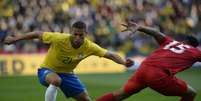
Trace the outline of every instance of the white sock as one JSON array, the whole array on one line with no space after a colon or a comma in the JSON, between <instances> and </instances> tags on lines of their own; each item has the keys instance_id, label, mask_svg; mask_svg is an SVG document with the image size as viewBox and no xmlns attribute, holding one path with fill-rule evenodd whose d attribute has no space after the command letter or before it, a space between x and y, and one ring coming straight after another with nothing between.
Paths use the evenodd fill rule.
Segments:
<instances>
[{"instance_id":1,"label":"white sock","mask_svg":"<svg viewBox=\"0 0 201 101\"><path fill-rule=\"evenodd\" d=\"M48 88L46 90L45 97L45 101L56 101L57 91L57 87L51 84L50 84Z\"/></svg>"}]
</instances>

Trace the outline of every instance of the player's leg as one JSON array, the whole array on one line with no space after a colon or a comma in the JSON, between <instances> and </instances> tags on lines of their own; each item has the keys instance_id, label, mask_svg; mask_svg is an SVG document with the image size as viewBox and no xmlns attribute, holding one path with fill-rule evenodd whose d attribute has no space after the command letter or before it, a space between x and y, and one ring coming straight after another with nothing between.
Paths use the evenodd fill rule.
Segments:
<instances>
[{"instance_id":1,"label":"player's leg","mask_svg":"<svg viewBox=\"0 0 201 101\"><path fill-rule=\"evenodd\" d=\"M119 89L121 90L114 91L109 93L107 93L100 97L95 100L98 101L119 101L128 97L132 95L131 93L127 94L126 91L125 93L123 89Z\"/></svg>"},{"instance_id":2,"label":"player's leg","mask_svg":"<svg viewBox=\"0 0 201 101\"><path fill-rule=\"evenodd\" d=\"M50 73L46 75L46 81L49 85L53 85L57 87L59 87L61 83L61 78L55 73Z\"/></svg>"},{"instance_id":3,"label":"player's leg","mask_svg":"<svg viewBox=\"0 0 201 101\"><path fill-rule=\"evenodd\" d=\"M181 101L193 101L193 100L195 97L197 92L196 91L196 90L189 85L187 85L187 92L182 95L181 98L182 96Z\"/></svg>"},{"instance_id":4,"label":"player's leg","mask_svg":"<svg viewBox=\"0 0 201 101\"><path fill-rule=\"evenodd\" d=\"M85 91L73 97L75 99L78 101L92 101L87 92L88 91Z\"/></svg>"},{"instance_id":5,"label":"player's leg","mask_svg":"<svg viewBox=\"0 0 201 101\"><path fill-rule=\"evenodd\" d=\"M46 90L45 97L45 101L56 101L57 91L57 89L61 83L61 78L55 73L49 73L48 75L47 73L46 80L46 81L49 85L47 89Z\"/></svg>"},{"instance_id":6,"label":"player's leg","mask_svg":"<svg viewBox=\"0 0 201 101\"><path fill-rule=\"evenodd\" d=\"M92 101L87 92L87 91L84 86L75 74L71 73L73 74L62 74L64 73L58 75L61 77L62 81L60 87L60 88L67 98L71 97L76 100L79 101Z\"/></svg>"},{"instance_id":7,"label":"player's leg","mask_svg":"<svg viewBox=\"0 0 201 101\"><path fill-rule=\"evenodd\" d=\"M193 101L194 98L196 94L195 90L191 87L186 84L185 81L182 80L177 78L174 76L171 76L167 77L159 81L150 83L149 86L150 87L155 90L164 95L169 96L179 96L181 97L181 101Z\"/></svg>"},{"instance_id":8,"label":"player's leg","mask_svg":"<svg viewBox=\"0 0 201 101\"><path fill-rule=\"evenodd\" d=\"M123 89L118 90L110 93L108 93L96 99L96 101L120 101L127 98L136 93L137 93L143 89L146 88L146 85L145 85L139 81L138 81L136 76L134 75L135 76L131 77L132 78L128 80L128 82L124 85Z\"/></svg>"},{"instance_id":9,"label":"player's leg","mask_svg":"<svg viewBox=\"0 0 201 101\"><path fill-rule=\"evenodd\" d=\"M56 101L57 91L57 89L61 82L61 79L57 74L50 70L46 68L42 68L38 70L38 74L39 80L41 84L47 87L45 95L45 101Z\"/></svg>"}]
</instances>

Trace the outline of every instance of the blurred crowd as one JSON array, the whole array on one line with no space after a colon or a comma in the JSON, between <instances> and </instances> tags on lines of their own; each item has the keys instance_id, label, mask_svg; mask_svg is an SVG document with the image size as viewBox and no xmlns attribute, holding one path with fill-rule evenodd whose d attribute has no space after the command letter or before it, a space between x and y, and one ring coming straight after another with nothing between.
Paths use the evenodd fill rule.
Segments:
<instances>
[{"instance_id":1,"label":"blurred crowd","mask_svg":"<svg viewBox=\"0 0 201 101\"><path fill-rule=\"evenodd\" d=\"M150 53L153 49L157 47L156 43L153 39L146 35L142 34L137 34L132 38L127 35L129 34L125 32L121 32L122 28L121 24L126 22L132 20L140 24L156 28L168 35L172 36L176 36L180 34L194 34L201 41L201 1L197 0L0 0L0 33L7 33L11 35L15 33L23 34L32 31L39 30L43 31L64 32L70 32L70 27L72 23L78 20L84 21L88 26L88 38L89 38L103 47L115 51L123 52L128 56L132 56L138 54L142 55L146 55ZM0 53L25 53L46 52L48 47L49 46L44 45L37 40L32 41L22 41L15 44L17 45L0 45Z\"/></svg>"}]
</instances>

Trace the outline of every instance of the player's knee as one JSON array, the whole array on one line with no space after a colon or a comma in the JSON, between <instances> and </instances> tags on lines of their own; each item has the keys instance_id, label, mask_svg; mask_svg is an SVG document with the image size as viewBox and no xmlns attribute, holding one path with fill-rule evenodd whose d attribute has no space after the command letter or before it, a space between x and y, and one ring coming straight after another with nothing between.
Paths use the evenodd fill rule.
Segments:
<instances>
[{"instance_id":1,"label":"player's knee","mask_svg":"<svg viewBox=\"0 0 201 101\"><path fill-rule=\"evenodd\" d=\"M52 78L51 78L48 80L50 84L57 86L60 86L61 82L61 79L58 77L54 77Z\"/></svg>"},{"instance_id":2,"label":"player's knee","mask_svg":"<svg viewBox=\"0 0 201 101\"><path fill-rule=\"evenodd\" d=\"M57 86L60 86L61 82L61 78L56 74L50 74L46 76L46 81L50 84Z\"/></svg>"},{"instance_id":3,"label":"player's knee","mask_svg":"<svg viewBox=\"0 0 201 101\"><path fill-rule=\"evenodd\" d=\"M197 91L195 90L191 90L188 95L189 97L193 97L193 98L197 95Z\"/></svg>"},{"instance_id":4,"label":"player's knee","mask_svg":"<svg viewBox=\"0 0 201 101\"><path fill-rule=\"evenodd\" d=\"M51 84L56 85L54 86L59 86L61 82L59 79L53 79L51 82Z\"/></svg>"},{"instance_id":5,"label":"player's knee","mask_svg":"<svg viewBox=\"0 0 201 101\"><path fill-rule=\"evenodd\" d=\"M183 97L194 98L196 96L197 92L195 89L191 88L192 89L188 89L187 93L184 94Z\"/></svg>"}]
</instances>

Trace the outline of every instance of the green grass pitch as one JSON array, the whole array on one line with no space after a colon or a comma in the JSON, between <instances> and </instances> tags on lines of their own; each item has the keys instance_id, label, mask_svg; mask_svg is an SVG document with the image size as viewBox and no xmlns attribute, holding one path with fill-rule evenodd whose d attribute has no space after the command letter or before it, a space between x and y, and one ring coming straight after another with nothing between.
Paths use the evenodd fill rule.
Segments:
<instances>
[{"instance_id":1,"label":"green grass pitch","mask_svg":"<svg viewBox=\"0 0 201 101\"><path fill-rule=\"evenodd\" d=\"M14 76L16 77L10 76L12 77L0 77L0 101L44 101L44 99L45 87L41 86L38 82L38 80L36 76ZM132 73L130 72L125 72L127 73L113 74L86 74L78 75L81 80L85 85L86 86L91 97L94 99L98 97L107 92L115 90L119 88L125 83ZM179 97L169 97L161 95L158 93L148 88L146 88L139 93L130 97L124 101L179 101ZM177 76L185 80L197 90L198 94L196 97L195 101L201 101L201 70L199 69L190 69L192 70L187 70L184 72L178 74ZM72 99L66 99L62 92L60 90L57 97L57 101L75 101Z\"/></svg>"}]
</instances>

